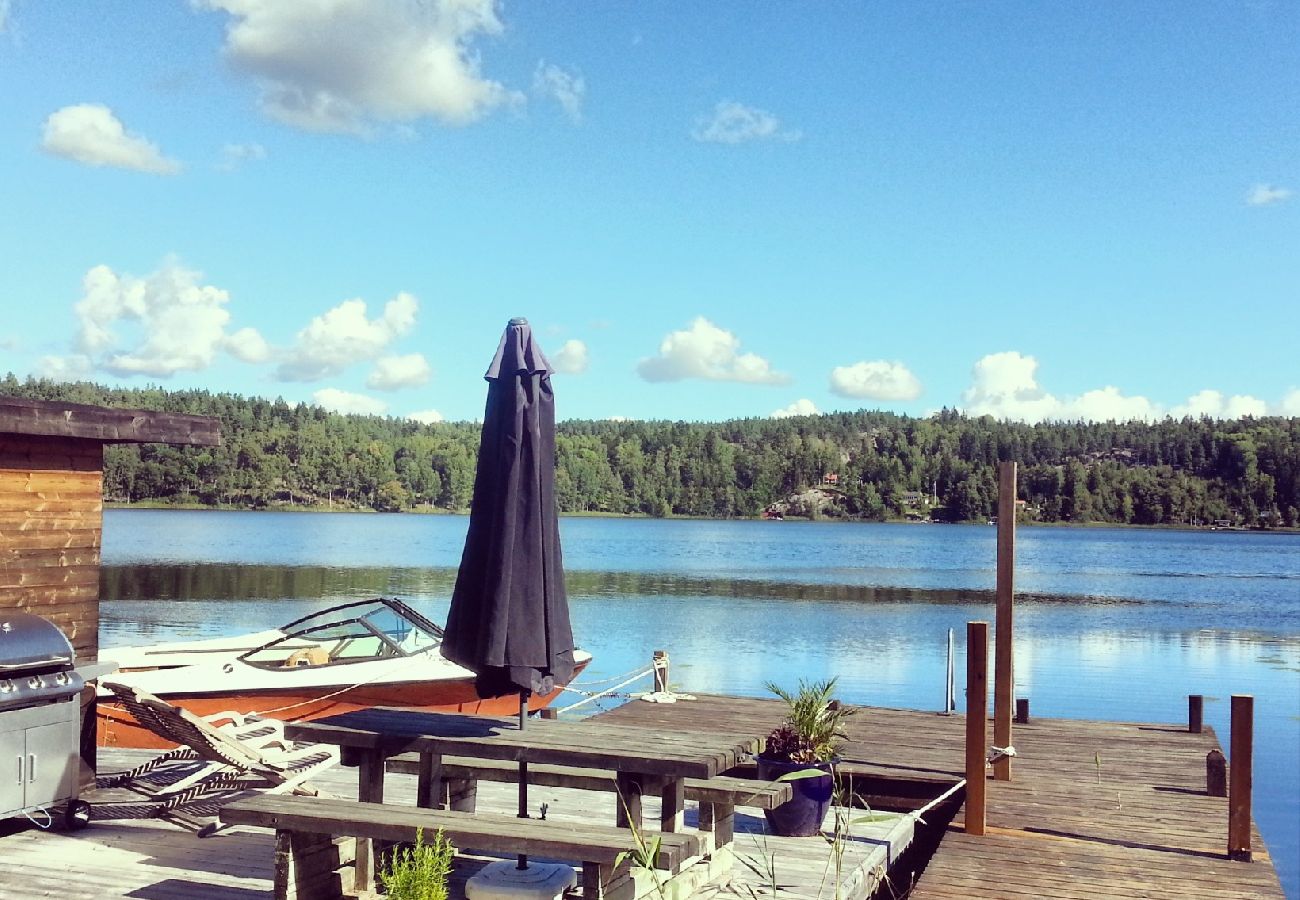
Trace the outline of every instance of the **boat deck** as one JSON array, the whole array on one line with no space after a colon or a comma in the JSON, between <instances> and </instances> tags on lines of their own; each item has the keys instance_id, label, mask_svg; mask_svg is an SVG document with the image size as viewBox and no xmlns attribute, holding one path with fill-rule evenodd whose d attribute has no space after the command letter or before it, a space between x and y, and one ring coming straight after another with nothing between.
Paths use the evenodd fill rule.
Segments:
<instances>
[{"instance_id":1,"label":"boat deck","mask_svg":"<svg viewBox=\"0 0 1300 900\"><path fill-rule=\"evenodd\" d=\"M894 863L880 897L909 895L914 898L1055 897L1101 900L1111 897L1282 898L1283 893L1261 837L1254 833L1254 863L1226 860L1227 800L1204 795L1205 754L1218 745L1213 733L1191 734L1179 726L1039 719L1016 727L1013 781L988 784L988 834L978 837L963 834L960 812L943 833L934 857L922 869L915 853L899 855L912 837L908 816L852 825L838 876L833 844L814 838L765 838L760 810L737 810L737 860L729 884L696 893L710 900L721 894L747 899L770 895L765 868L770 859L781 896L859 900L877 883L882 861ZM129 821L97 822L78 834L47 833L20 821L0 824L0 898L143 898L147 900L248 900L271 897L273 835L264 830L232 829L202 841L166 823ZM867 708L849 721L851 741L845 756L862 772L924 787L933 796L962 777L964 718L912 711ZM598 719L659 727L764 732L782 717L782 704L767 700L702 696L674 704L631 703L600 715ZM614 796L534 786L533 807L546 802L552 819L614 821ZM517 798L513 785L481 783L480 809L511 813ZM337 768L320 780L320 788L338 796L356 796L356 770ZM101 770L123 769L148 755L139 751L103 751ZM390 776L388 798L393 802L414 802L414 777ZM647 817L657 815L647 796Z\"/></svg>"}]
</instances>

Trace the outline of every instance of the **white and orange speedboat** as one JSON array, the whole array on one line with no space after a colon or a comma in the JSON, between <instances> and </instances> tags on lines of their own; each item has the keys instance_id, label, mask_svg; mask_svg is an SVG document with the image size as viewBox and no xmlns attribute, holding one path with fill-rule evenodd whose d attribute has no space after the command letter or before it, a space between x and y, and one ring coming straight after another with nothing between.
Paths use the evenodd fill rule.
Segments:
<instances>
[{"instance_id":1,"label":"white and orange speedboat","mask_svg":"<svg viewBox=\"0 0 1300 900\"><path fill-rule=\"evenodd\" d=\"M343 604L296 620L281 628L234 637L103 651L117 662L119 669L106 679L147 691L174 705L204 716L227 711L301 722L365 707L383 706L492 715L517 714L519 702L516 695L483 700L476 694L474 673L443 658L438 651L442 629L399 600L380 598ZM99 689L97 731L100 746L163 748L168 744L138 724L107 690ZM560 693L560 689L529 697L530 710L545 708ZM591 654L578 650L576 676L590 662Z\"/></svg>"}]
</instances>

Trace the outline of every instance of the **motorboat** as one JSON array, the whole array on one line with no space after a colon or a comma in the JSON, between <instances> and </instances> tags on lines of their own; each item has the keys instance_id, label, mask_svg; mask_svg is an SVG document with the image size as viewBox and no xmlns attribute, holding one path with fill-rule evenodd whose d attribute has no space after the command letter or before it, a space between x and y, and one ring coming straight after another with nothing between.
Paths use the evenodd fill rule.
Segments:
<instances>
[{"instance_id":1,"label":"motorboat","mask_svg":"<svg viewBox=\"0 0 1300 900\"><path fill-rule=\"evenodd\" d=\"M140 689L203 717L226 712L261 715L288 721L304 721L363 708L381 706L503 716L519 712L518 696L480 698L475 689L475 673L440 656L441 628L400 600L379 598L342 604L305 616L276 629L237 636L103 651L119 668L106 679ZM102 746L163 748L169 744L137 722L102 686L97 697L97 742ZM559 686L547 693L534 693L528 699L530 711L547 707L563 689ZM591 661L591 654L575 650L576 676Z\"/></svg>"}]
</instances>

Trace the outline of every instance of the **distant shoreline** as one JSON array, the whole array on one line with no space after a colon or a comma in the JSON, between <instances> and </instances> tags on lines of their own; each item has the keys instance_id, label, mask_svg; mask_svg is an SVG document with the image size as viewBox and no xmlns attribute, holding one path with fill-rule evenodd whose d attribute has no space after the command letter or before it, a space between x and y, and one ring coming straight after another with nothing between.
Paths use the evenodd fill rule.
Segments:
<instances>
[{"instance_id":1,"label":"distant shoreline","mask_svg":"<svg viewBox=\"0 0 1300 900\"><path fill-rule=\"evenodd\" d=\"M279 504L258 508L236 505L143 501L137 502L105 501L104 509L125 510L139 509L158 510L320 513L357 513L369 515L393 515L398 513L377 511L371 508L296 504ZM1168 523L1149 525L1132 523L1092 522L1081 523L1025 521L1017 521L1017 528L1069 528L1090 529L1107 528L1141 530L1183 531L1196 533L1213 532L1248 534L1300 534L1300 529L1282 526L1267 529L1235 528L1219 528ZM676 515L665 517L655 517L640 513L615 513L592 511L560 513L562 518L630 519L673 521L767 521L758 516L724 518L707 516ZM901 518L874 520L827 517L816 519L791 515L781 520L797 523L815 522L829 524L880 524L906 526L975 526L990 527L984 522L923 522ZM421 507L401 510L400 514L443 516L468 516L469 510L448 510L439 508Z\"/></svg>"}]
</instances>

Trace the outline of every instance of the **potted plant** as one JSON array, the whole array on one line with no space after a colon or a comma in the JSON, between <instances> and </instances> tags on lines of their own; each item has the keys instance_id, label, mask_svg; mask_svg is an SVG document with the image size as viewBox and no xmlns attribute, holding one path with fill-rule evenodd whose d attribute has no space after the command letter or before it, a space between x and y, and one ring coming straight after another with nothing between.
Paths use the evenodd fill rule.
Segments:
<instances>
[{"instance_id":1,"label":"potted plant","mask_svg":"<svg viewBox=\"0 0 1300 900\"><path fill-rule=\"evenodd\" d=\"M793 796L789 801L765 812L771 832L784 836L804 836L818 834L830 805L834 789L833 769L844 733L843 722L856 711L833 697L837 679L812 682L800 681L797 690L790 692L769 681L765 687L788 704L786 720L768 735L763 751L756 758L759 779L783 780L791 782Z\"/></svg>"}]
</instances>

